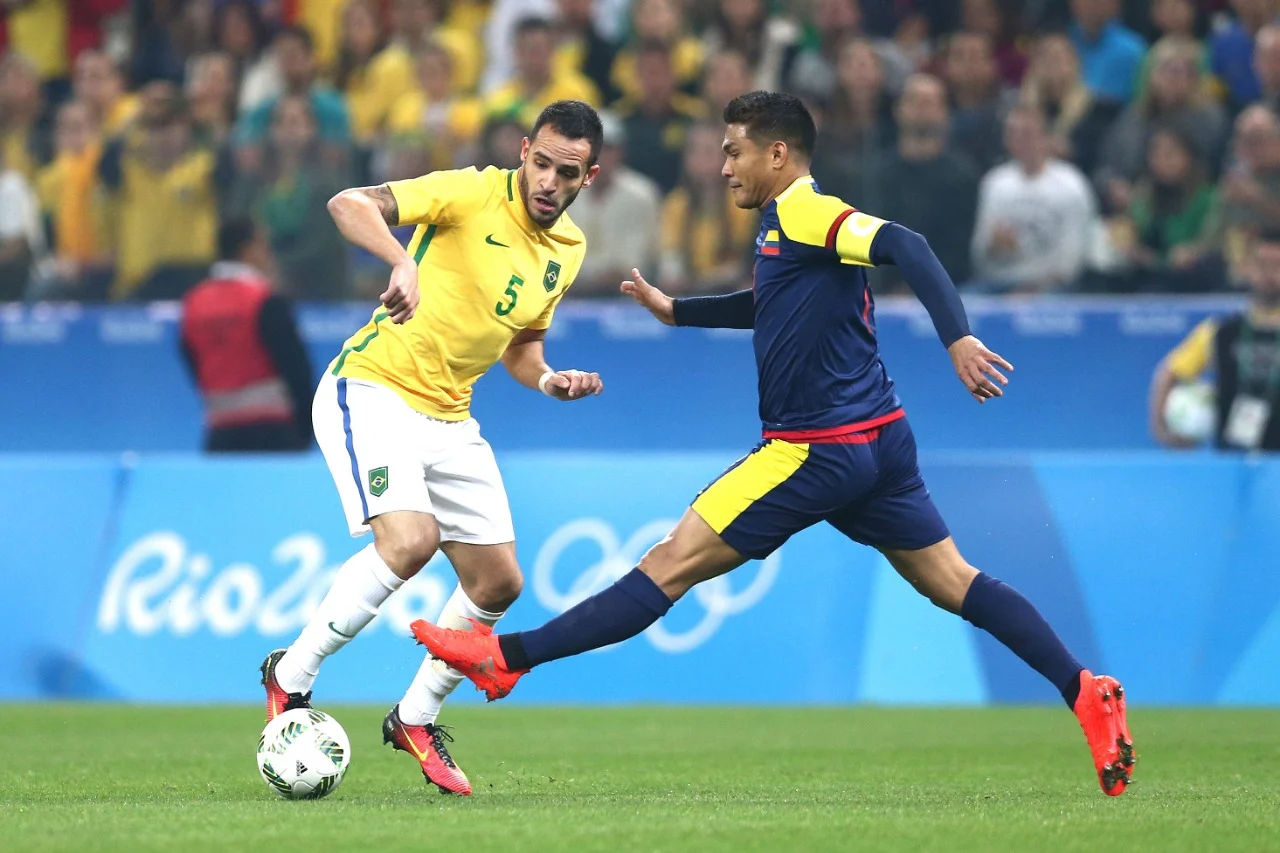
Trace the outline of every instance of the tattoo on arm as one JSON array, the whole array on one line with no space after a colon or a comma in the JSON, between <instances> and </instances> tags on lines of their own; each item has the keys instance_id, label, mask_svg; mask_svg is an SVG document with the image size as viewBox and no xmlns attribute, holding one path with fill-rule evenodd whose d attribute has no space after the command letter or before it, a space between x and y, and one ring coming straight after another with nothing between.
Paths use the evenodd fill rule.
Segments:
<instances>
[{"instance_id":1,"label":"tattoo on arm","mask_svg":"<svg viewBox=\"0 0 1280 853\"><path fill-rule=\"evenodd\" d=\"M376 203L385 222L390 226L399 226L399 217L398 204L394 195L386 183L377 186L362 188L362 192Z\"/></svg>"}]
</instances>

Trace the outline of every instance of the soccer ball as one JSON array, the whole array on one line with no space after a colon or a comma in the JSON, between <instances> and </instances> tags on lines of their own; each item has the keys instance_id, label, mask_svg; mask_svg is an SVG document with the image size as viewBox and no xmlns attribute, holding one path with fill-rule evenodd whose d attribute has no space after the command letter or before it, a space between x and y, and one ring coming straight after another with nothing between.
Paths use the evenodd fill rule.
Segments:
<instances>
[{"instance_id":1,"label":"soccer ball","mask_svg":"<svg viewBox=\"0 0 1280 853\"><path fill-rule=\"evenodd\" d=\"M1180 438L1197 443L1208 440L1213 434L1216 426L1215 393L1213 385L1207 382L1193 382L1176 385L1170 392L1164 406L1164 418L1169 431Z\"/></svg>"},{"instance_id":2,"label":"soccer ball","mask_svg":"<svg viewBox=\"0 0 1280 853\"><path fill-rule=\"evenodd\" d=\"M278 795L287 799L320 799L338 788L350 763L351 750L347 734L336 720L324 712L313 709L294 709L278 715L266 725L260 737L257 753L258 768L263 779Z\"/></svg>"}]
</instances>

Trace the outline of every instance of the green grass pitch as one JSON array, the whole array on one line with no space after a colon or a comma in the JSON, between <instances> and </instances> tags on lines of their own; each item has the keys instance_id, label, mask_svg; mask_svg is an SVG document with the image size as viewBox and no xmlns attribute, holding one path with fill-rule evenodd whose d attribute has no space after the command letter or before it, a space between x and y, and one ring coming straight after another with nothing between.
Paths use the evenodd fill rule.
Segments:
<instances>
[{"instance_id":1,"label":"green grass pitch","mask_svg":"<svg viewBox=\"0 0 1280 853\"><path fill-rule=\"evenodd\" d=\"M353 764L340 790L321 802L287 802L276 798L257 775L253 756L262 712L248 707L151 708L83 705L0 705L0 849L7 851L341 851L734 851L1163 851L1280 850L1280 712L1272 710L1130 710L1130 720L1140 756L1134 787L1118 800L1100 794L1076 722L1064 708L1006 708L985 710L662 708L571 709L469 706L445 711L457 737L455 753L477 790L470 799L447 798L426 787L411 759L380 744L381 707L332 707L353 741Z\"/></svg>"}]
</instances>

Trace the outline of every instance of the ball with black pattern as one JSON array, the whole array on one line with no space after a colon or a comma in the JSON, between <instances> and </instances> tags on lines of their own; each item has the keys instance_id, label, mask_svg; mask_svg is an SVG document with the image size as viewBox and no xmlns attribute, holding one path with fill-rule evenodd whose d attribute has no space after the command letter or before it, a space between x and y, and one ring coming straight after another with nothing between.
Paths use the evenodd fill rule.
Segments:
<instances>
[{"instance_id":1,"label":"ball with black pattern","mask_svg":"<svg viewBox=\"0 0 1280 853\"><path fill-rule=\"evenodd\" d=\"M351 752L349 739L344 729L332 716L315 709L295 709L281 714L266 725L259 738L257 761L260 774L271 790L285 799L318 799L328 795L338 788L350 763Z\"/></svg>"}]
</instances>

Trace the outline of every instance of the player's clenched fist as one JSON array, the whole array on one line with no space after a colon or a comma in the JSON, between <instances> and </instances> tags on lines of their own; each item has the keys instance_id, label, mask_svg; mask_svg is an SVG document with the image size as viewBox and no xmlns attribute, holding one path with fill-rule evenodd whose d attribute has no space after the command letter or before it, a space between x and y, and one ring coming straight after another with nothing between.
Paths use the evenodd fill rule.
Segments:
<instances>
[{"instance_id":1,"label":"player's clenched fist","mask_svg":"<svg viewBox=\"0 0 1280 853\"><path fill-rule=\"evenodd\" d=\"M396 265L393 269L388 288L380 297L380 301L385 307L391 320L397 324L402 324L412 318L419 304L418 267L411 261Z\"/></svg>"},{"instance_id":2,"label":"player's clenched fist","mask_svg":"<svg viewBox=\"0 0 1280 853\"><path fill-rule=\"evenodd\" d=\"M647 309L658 319L665 324L674 326L674 300L646 281L637 269L632 270L633 279L622 282L621 291L630 296L638 303Z\"/></svg>"},{"instance_id":3,"label":"player's clenched fist","mask_svg":"<svg viewBox=\"0 0 1280 853\"><path fill-rule=\"evenodd\" d=\"M982 342L972 335L968 335L957 340L948 348L957 375L974 398L981 404L987 399L1003 396L1002 386L1008 385L1008 379L997 369L997 365L1012 372L1013 366L1002 357L988 349Z\"/></svg>"},{"instance_id":4,"label":"player's clenched fist","mask_svg":"<svg viewBox=\"0 0 1280 853\"><path fill-rule=\"evenodd\" d=\"M576 370L564 370L545 374L539 382L540 389L547 395L562 401L579 399L589 396L599 395L603 389L603 384L598 373L592 373Z\"/></svg>"}]
</instances>

